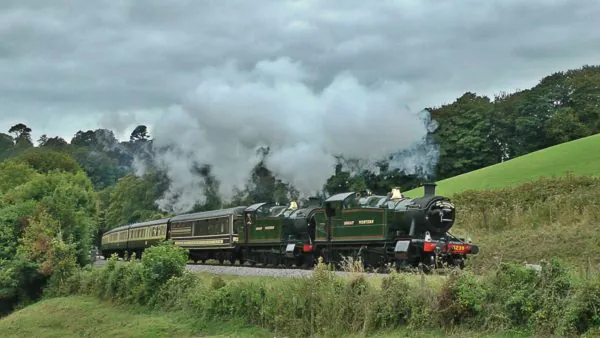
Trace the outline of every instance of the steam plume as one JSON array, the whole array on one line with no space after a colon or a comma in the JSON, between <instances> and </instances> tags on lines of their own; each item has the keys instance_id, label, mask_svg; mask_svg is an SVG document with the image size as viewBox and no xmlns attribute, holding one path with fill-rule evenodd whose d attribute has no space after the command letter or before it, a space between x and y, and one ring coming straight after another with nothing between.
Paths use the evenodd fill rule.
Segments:
<instances>
[{"instance_id":1,"label":"steam plume","mask_svg":"<svg viewBox=\"0 0 600 338\"><path fill-rule=\"evenodd\" d=\"M311 194L319 190L333 171L336 154L370 163L394 156L392 166L409 171L429 172L437 160L436 148L424 143L430 121L403 108L409 89L407 85L395 82L383 82L370 88L363 86L349 73L341 73L321 91L314 91L306 83L310 75L297 63L283 57L274 61L261 61L248 71L243 71L234 63L227 63L222 67L205 70L199 84L180 105L172 107L161 116L154 127L154 146L161 149L156 156L156 165L166 170L172 183L168 192L159 202L160 207L178 212L187 211L197 202L202 202L202 178L193 174L193 168L203 164L212 164L212 171L220 183L220 192L227 201L234 187L245 183L251 170L260 159L257 149L264 145L271 149L265 165L283 180L292 184L303 194Z\"/></svg>"}]
</instances>

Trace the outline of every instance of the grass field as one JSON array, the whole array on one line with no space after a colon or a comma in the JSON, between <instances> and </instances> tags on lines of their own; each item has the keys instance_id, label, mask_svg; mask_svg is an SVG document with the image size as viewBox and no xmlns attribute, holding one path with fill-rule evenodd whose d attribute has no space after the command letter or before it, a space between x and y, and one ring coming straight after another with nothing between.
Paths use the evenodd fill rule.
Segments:
<instances>
[{"instance_id":1,"label":"grass field","mask_svg":"<svg viewBox=\"0 0 600 338\"><path fill-rule=\"evenodd\" d=\"M91 297L71 296L41 301L14 313L7 317L0 320L0 336L7 338L12 337L178 337L269 337L274 336L266 330L246 326L236 322L204 322L192 319L182 314L172 313L154 313L137 310L132 307L115 306L109 303L103 302Z\"/></svg>"},{"instance_id":2,"label":"grass field","mask_svg":"<svg viewBox=\"0 0 600 338\"><path fill-rule=\"evenodd\" d=\"M562 176L571 171L574 175L589 175L596 176L600 175L600 134L590 136L544 149L491 166L460 175L437 182L436 192L441 195L451 196L456 193L471 189L476 190L487 190L501 188L514 187L541 177ZM424 189L420 187L403 193L408 196L413 197L422 195Z\"/></svg>"}]
</instances>

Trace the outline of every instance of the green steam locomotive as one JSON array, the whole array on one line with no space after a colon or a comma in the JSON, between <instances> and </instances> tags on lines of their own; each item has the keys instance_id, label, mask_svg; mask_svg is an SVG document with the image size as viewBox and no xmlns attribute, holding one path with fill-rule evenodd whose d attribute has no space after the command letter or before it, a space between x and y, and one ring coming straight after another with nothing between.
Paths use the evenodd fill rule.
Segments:
<instances>
[{"instance_id":1,"label":"green steam locomotive","mask_svg":"<svg viewBox=\"0 0 600 338\"><path fill-rule=\"evenodd\" d=\"M261 203L225 209L179 215L169 218L127 225L107 231L102 237L101 252L105 258L116 252L120 257L135 252L138 257L142 255L144 249L162 240L170 239L177 245L188 249L190 259L195 262L211 260L242 264L283 265L287 267L312 267L320 256L327 263L339 264L344 257L360 258L365 267L376 268L391 264L397 268L410 267L421 267L427 270L443 265L463 268L468 255L479 253L479 246L448 234L456 219L456 208L448 198L435 195L435 183L424 184L424 195L413 199L404 197L398 188L384 196L351 192L336 194L323 201L312 199L300 209L295 201L288 206Z\"/></svg>"}]
</instances>

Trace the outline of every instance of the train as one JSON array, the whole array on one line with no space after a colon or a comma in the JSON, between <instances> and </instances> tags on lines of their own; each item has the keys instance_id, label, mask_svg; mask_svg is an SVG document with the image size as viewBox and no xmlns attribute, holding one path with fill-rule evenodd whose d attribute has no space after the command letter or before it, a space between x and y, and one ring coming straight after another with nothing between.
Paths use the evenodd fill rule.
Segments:
<instances>
[{"instance_id":1,"label":"train","mask_svg":"<svg viewBox=\"0 0 600 338\"><path fill-rule=\"evenodd\" d=\"M347 256L361 261L365 268L393 267L397 269L410 268L421 268L429 271L443 266L464 268L467 257L479 253L479 247L469 239L455 237L448 232L456 222L456 207L448 197L435 195L436 183L425 183L423 187L423 195L415 198L404 197L399 188L394 188L386 195L352 191L335 194L323 200L312 198L300 208L295 200L288 205L280 205L265 202L216 210L176 215L171 217L121 226L105 232L101 239L101 253L105 259L115 253L121 257L135 253L139 258L145 249L161 241L170 240L176 245L188 249L189 259L195 263L213 260L224 263L254 266L258 264L302 268L311 268L319 259L338 266Z\"/></svg>"}]
</instances>

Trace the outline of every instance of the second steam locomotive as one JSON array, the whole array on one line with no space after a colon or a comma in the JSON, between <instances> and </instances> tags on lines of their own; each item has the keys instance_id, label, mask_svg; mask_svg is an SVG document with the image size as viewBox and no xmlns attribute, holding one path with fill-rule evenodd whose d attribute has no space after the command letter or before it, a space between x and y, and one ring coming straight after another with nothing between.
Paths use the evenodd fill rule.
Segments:
<instances>
[{"instance_id":1,"label":"second steam locomotive","mask_svg":"<svg viewBox=\"0 0 600 338\"><path fill-rule=\"evenodd\" d=\"M424 184L424 195L417 198L405 198L397 188L387 195L370 195L362 196L355 191L333 195L322 202L312 200L300 209L294 201L288 207L264 203L218 210L178 215L168 218L122 226L106 232L102 237L101 251L105 258L116 252L121 257L127 252L140 256L144 249L162 240L171 239L175 244L189 250L189 258L195 262L213 259L218 261L254 265L258 263L302 267L312 267L320 256L327 263L339 264L343 257L361 258L365 267L376 268L391 264L397 268L408 267L422 267L428 270L442 265L463 267L469 254L478 254L478 246L449 234L448 230L455 224L456 208L447 197L435 195L435 183Z\"/></svg>"}]
</instances>

